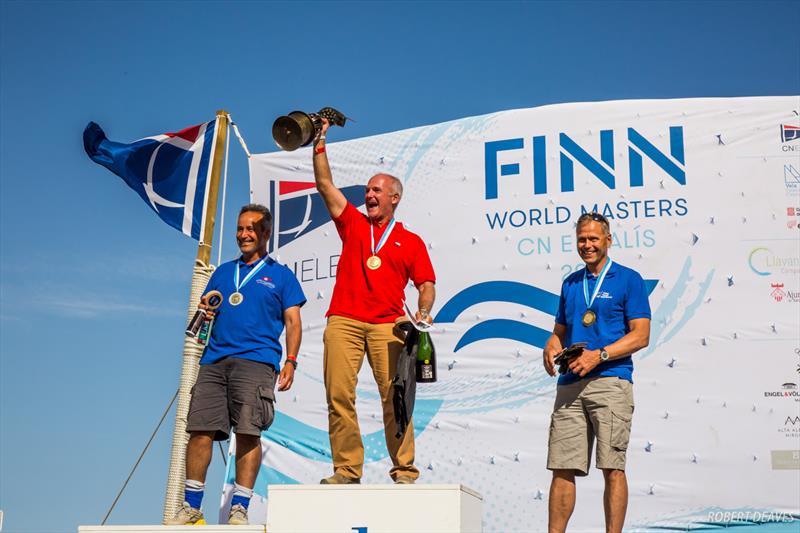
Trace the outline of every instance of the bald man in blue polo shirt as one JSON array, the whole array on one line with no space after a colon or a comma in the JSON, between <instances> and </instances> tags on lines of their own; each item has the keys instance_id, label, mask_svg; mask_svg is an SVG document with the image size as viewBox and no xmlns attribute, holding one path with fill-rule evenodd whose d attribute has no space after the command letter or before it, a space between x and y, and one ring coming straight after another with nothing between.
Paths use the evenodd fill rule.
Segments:
<instances>
[{"instance_id":1,"label":"bald man in blue polo shirt","mask_svg":"<svg viewBox=\"0 0 800 533\"><path fill-rule=\"evenodd\" d=\"M627 508L628 494L625 463L634 406L632 391L633 353L649 344L651 313L644 281L637 272L612 261L608 254L612 239L607 219L598 213L586 213L578 219L576 230L578 253L587 266L569 276L563 282L554 329L544 348L543 359L545 370L552 376L556 375L555 358L566 347L579 342L587 343L582 353L570 361L566 372L559 377L549 436L547 468L553 471L549 502L549 533L565 532L576 501L575 476L588 476L593 442L597 438L596 463L603 473L605 482L604 505L607 533L621 533Z\"/></svg>"},{"instance_id":2,"label":"bald man in blue polo shirt","mask_svg":"<svg viewBox=\"0 0 800 533\"><path fill-rule=\"evenodd\" d=\"M273 422L276 376L279 391L288 391L293 382L301 338L300 307L307 301L300 286L291 270L270 258L266 250L272 227L272 216L267 208L256 203L242 207L238 220L236 236L241 255L237 260L222 264L212 275L200 304L215 320L211 336L200 362L200 369L192 394L187 425L190 438L187 446L185 500L183 505L166 525L205 524L201 509L206 473L211 460L213 441L227 439L232 427L236 429L236 476L228 524L248 524L247 509L261 461L260 436ZM207 295L212 289L223 293L223 302L214 313L207 309ZM285 325L286 363L281 370L282 348L279 340Z\"/></svg>"}]
</instances>

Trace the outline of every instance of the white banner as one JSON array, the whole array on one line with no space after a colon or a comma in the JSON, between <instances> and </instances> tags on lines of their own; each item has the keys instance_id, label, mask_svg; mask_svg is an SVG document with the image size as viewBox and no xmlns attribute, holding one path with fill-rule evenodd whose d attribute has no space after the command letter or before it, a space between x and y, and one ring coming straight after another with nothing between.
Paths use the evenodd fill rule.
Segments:
<instances>
[{"instance_id":1,"label":"white banner","mask_svg":"<svg viewBox=\"0 0 800 533\"><path fill-rule=\"evenodd\" d=\"M438 277L434 338L439 356L439 383L419 386L415 425L420 483L462 483L484 495L484 531L545 531L550 473L545 468L548 429L556 382L542 370L542 347L551 330L562 279L583 266L575 250L574 223L583 211L597 210L610 218L614 239L611 258L640 272L650 285L653 316L650 346L634 356L635 412L627 466L630 495L626 524L629 531L733 523L786 523L800 520L800 339L800 97L783 97L625 101L558 105L497 113L328 145L334 180L356 206L363 209L365 182L378 171L399 176L406 189L396 217L426 241ZM250 161L252 200L270 206L276 218L272 254L295 271L309 300L303 311L303 342L295 385L289 393L278 395L276 423L263 436L264 459L251 508L251 522L264 521L268 483L315 483L332 473L322 372L322 334L342 244L314 186L310 149L253 156ZM356 393L367 458L363 483L390 483L377 389L365 364ZM602 474L594 469L588 478L577 479L578 499L570 530L602 531Z\"/></svg>"}]
</instances>

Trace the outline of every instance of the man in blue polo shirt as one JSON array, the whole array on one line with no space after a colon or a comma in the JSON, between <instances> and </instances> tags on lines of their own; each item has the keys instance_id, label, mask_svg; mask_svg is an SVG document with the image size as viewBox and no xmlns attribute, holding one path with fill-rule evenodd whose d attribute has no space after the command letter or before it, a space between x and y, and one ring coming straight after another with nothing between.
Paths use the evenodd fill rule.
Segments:
<instances>
[{"instance_id":1,"label":"man in blue polo shirt","mask_svg":"<svg viewBox=\"0 0 800 533\"><path fill-rule=\"evenodd\" d=\"M201 507L206 474L211 459L213 440L226 440L232 427L236 429L236 477L228 524L247 524L247 509L261 461L260 435L273 422L276 375L279 371L278 390L285 391L292 386L301 338L300 307L307 301L292 271L267 256L266 249L272 227L272 217L267 207L251 203L240 210L236 236L241 255L239 259L221 265L212 275L200 304L215 320L210 340L200 361L200 370L192 393L187 426L190 437L187 447L185 502L167 525L204 523ZM223 293L223 303L213 312L207 309L207 295L212 289ZM278 340L286 327L286 365L281 369L282 348Z\"/></svg>"},{"instance_id":2,"label":"man in blue polo shirt","mask_svg":"<svg viewBox=\"0 0 800 533\"><path fill-rule=\"evenodd\" d=\"M544 348L543 359L545 370L553 377L556 373L554 359L566 347L579 342L587 343L582 353L570 361L566 372L559 377L549 436L547 468L553 471L549 502L549 533L564 532L575 505L576 494L575 477L588 475L593 441L597 438L596 467L602 470L605 482L604 507L607 533L621 532L626 512L628 496L625 462L634 406L632 391L633 352L648 346L651 314L644 281L637 272L612 261L607 255L612 239L607 219L596 213L586 213L578 219L576 230L578 252L587 267L568 276L563 282L554 329Z\"/></svg>"}]
</instances>

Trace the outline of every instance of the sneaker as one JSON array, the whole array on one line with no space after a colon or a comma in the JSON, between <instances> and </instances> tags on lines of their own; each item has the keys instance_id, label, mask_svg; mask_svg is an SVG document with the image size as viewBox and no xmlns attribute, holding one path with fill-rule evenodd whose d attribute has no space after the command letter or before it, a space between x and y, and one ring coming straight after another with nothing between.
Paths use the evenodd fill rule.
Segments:
<instances>
[{"instance_id":1,"label":"sneaker","mask_svg":"<svg viewBox=\"0 0 800 533\"><path fill-rule=\"evenodd\" d=\"M320 480L320 484L360 484L360 479L356 478L349 478L345 476L338 473L335 473L331 476Z\"/></svg>"},{"instance_id":2,"label":"sneaker","mask_svg":"<svg viewBox=\"0 0 800 533\"><path fill-rule=\"evenodd\" d=\"M248 525L248 511L244 506L240 504L236 504L231 507L228 518L228 524L233 525Z\"/></svg>"},{"instance_id":3,"label":"sneaker","mask_svg":"<svg viewBox=\"0 0 800 533\"><path fill-rule=\"evenodd\" d=\"M405 475L399 475L394 481L395 484L415 484L415 478Z\"/></svg>"},{"instance_id":4,"label":"sneaker","mask_svg":"<svg viewBox=\"0 0 800 533\"><path fill-rule=\"evenodd\" d=\"M198 509L192 508L188 502L183 502L183 505L178 510L173 518L166 521L164 525L202 525L206 523L202 512Z\"/></svg>"}]
</instances>

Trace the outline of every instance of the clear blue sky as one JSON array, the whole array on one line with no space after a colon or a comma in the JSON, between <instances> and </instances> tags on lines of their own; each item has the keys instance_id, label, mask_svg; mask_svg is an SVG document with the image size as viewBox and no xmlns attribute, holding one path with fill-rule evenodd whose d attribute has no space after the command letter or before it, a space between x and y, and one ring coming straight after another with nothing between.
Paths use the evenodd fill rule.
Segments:
<instances>
[{"instance_id":1,"label":"clear blue sky","mask_svg":"<svg viewBox=\"0 0 800 533\"><path fill-rule=\"evenodd\" d=\"M620 99L800 94L800 2L444 2L440 3L300 2L20 2L0 1L0 507L5 513L4 531L75 531L79 524L99 524L177 386L190 275L197 244L161 222L119 178L87 159L80 136L88 120L98 121L111 139L125 142L211 120L219 107L231 112L254 153L275 150L269 134L273 118L294 109L315 110L330 104L358 120L335 133L338 139L354 138L501 110L564 102ZM112 524L160 522L173 420L172 413L110 519ZM231 144L225 259L236 253L232 232L236 208L248 200L247 160L236 144ZM210 517L223 480L220 455L215 453L207 500Z\"/></svg>"}]
</instances>

